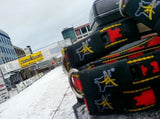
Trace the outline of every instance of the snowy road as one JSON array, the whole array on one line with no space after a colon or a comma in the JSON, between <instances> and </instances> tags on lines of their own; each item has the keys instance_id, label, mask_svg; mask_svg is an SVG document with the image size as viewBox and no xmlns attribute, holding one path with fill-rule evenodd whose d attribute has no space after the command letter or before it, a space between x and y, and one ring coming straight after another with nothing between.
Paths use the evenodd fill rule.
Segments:
<instances>
[{"instance_id":1,"label":"snowy road","mask_svg":"<svg viewBox=\"0 0 160 119\"><path fill-rule=\"evenodd\" d=\"M61 66L60 66L50 72L34 83L23 91L18 94L7 101L1 104L0 105L0 119L75 119L75 118L72 107L76 102L76 99L69 86L67 76L63 71Z\"/></svg>"}]
</instances>

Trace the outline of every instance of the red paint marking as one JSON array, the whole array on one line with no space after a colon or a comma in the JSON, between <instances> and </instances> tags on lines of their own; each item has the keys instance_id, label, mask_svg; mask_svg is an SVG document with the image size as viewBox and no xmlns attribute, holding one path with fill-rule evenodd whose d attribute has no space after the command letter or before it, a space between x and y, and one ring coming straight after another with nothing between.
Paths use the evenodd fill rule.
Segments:
<instances>
[{"instance_id":1,"label":"red paint marking","mask_svg":"<svg viewBox=\"0 0 160 119\"><path fill-rule=\"evenodd\" d=\"M157 61L153 61L153 63L152 61L150 65L153 67L155 68L151 71L154 73L158 73L160 71L159 66Z\"/></svg>"},{"instance_id":2,"label":"red paint marking","mask_svg":"<svg viewBox=\"0 0 160 119\"><path fill-rule=\"evenodd\" d=\"M115 42L116 39L122 37L122 34L118 33L122 30L120 28L116 28L115 30L110 29L108 30L107 31L109 35L110 39L110 42Z\"/></svg>"},{"instance_id":3,"label":"red paint marking","mask_svg":"<svg viewBox=\"0 0 160 119\"><path fill-rule=\"evenodd\" d=\"M84 102L88 111L89 111L89 110L86 98L84 98Z\"/></svg>"},{"instance_id":4,"label":"red paint marking","mask_svg":"<svg viewBox=\"0 0 160 119\"><path fill-rule=\"evenodd\" d=\"M114 61L106 62L106 64L110 64L118 61L119 60L112 60Z\"/></svg>"},{"instance_id":5,"label":"red paint marking","mask_svg":"<svg viewBox=\"0 0 160 119\"><path fill-rule=\"evenodd\" d=\"M146 67L143 65L141 65L141 68L143 76L146 76L147 71L148 71L147 67Z\"/></svg>"},{"instance_id":6,"label":"red paint marking","mask_svg":"<svg viewBox=\"0 0 160 119\"><path fill-rule=\"evenodd\" d=\"M134 100L138 101L136 102L136 106L142 106L143 105L148 106L156 103L155 95L152 89L142 92L140 96L139 96L134 97Z\"/></svg>"},{"instance_id":7,"label":"red paint marking","mask_svg":"<svg viewBox=\"0 0 160 119\"><path fill-rule=\"evenodd\" d=\"M139 54L132 55L128 57L130 59L138 57L143 55L145 53L137 53Z\"/></svg>"},{"instance_id":8,"label":"red paint marking","mask_svg":"<svg viewBox=\"0 0 160 119\"><path fill-rule=\"evenodd\" d=\"M83 87L82 89L82 85L80 81L77 77L73 77L76 88L77 88L82 91Z\"/></svg>"},{"instance_id":9,"label":"red paint marking","mask_svg":"<svg viewBox=\"0 0 160 119\"><path fill-rule=\"evenodd\" d=\"M129 50L129 52L131 52L143 49L144 48L146 47L143 46L141 47L136 47Z\"/></svg>"},{"instance_id":10,"label":"red paint marking","mask_svg":"<svg viewBox=\"0 0 160 119\"><path fill-rule=\"evenodd\" d=\"M156 48L158 49L155 49L155 51L159 51L160 49L160 48Z\"/></svg>"},{"instance_id":11,"label":"red paint marking","mask_svg":"<svg viewBox=\"0 0 160 119\"><path fill-rule=\"evenodd\" d=\"M116 57L120 55L119 53L115 54L112 55L106 57L108 58L108 59Z\"/></svg>"},{"instance_id":12,"label":"red paint marking","mask_svg":"<svg viewBox=\"0 0 160 119\"><path fill-rule=\"evenodd\" d=\"M68 60L69 59L68 54L67 52L65 55L66 60L67 59Z\"/></svg>"},{"instance_id":13,"label":"red paint marking","mask_svg":"<svg viewBox=\"0 0 160 119\"><path fill-rule=\"evenodd\" d=\"M88 66L88 69L96 68L95 67L93 64L92 66Z\"/></svg>"},{"instance_id":14,"label":"red paint marking","mask_svg":"<svg viewBox=\"0 0 160 119\"><path fill-rule=\"evenodd\" d=\"M148 44L147 46L149 47L152 46L160 44L160 37L158 36L157 36L151 40Z\"/></svg>"}]
</instances>

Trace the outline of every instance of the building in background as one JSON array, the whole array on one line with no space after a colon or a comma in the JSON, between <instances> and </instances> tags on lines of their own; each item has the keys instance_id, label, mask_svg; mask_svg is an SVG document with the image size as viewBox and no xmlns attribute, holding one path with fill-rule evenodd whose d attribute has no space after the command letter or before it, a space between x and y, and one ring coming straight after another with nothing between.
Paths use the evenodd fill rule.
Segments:
<instances>
[{"instance_id":1,"label":"building in background","mask_svg":"<svg viewBox=\"0 0 160 119\"><path fill-rule=\"evenodd\" d=\"M1 30L0 31L0 64L3 64L14 60L17 59L17 55L13 46L11 42L11 40L8 34Z\"/></svg>"},{"instance_id":2,"label":"building in background","mask_svg":"<svg viewBox=\"0 0 160 119\"><path fill-rule=\"evenodd\" d=\"M72 43L70 39L65 39L67 40L58 41L58 44L61 52L65 47L72 45Z\"/></svg>"},{"instance_id":3,"label":"building in background","mask_svg":"<svg viewBox=\"0 0 160 119\"><path fill-rule=\"evenodd\" d=\"M62 62L62 55L59 44L58 43L54 43L40 49L35 52L35 50L33 53L30 46L27 46L23 52L23 49L16 46L13 46L7 33L0 31L0 68L2 71L4 78L5 84L9 90L12 88L18 87L18 90L20 90L24 88L25 86L29 86L31 82L33 82L38 79L45 74L56 67L57 66L59 66ZM63 44L72 44L70 40L67 39L65 43ZM21 86L21 84L25 84ZM9 61L12 60L14 61ZM17 56L18 54L18 58Z\"/></svg>"},{"instance_id":4,"label":"building in background","mask_svg":"<svg viewBox=\"0 0 160 119\"><path fill-rule=\"evenodd\" d=\"M74 42L78 39L77 38L75 34L74 29L73 27L69 28L62 29L64 30L61 32L64 39L64 40L69 39L73 42Z\"/></svg>"},{"instance_id":5,"label":"building in background","mask_svg":"<svg viewBox=\"0 0 160 119\"><path fill-rule=\"evenodd\" d=\"M90 27L89 24L90 23L88 23L83 25L73 28L75 27L67 28L66 28L61 32L64 39L64 40L69 39L72 41L73 44L76 40L77 41L81 40L89 35L91 31L89 27Z\"/></svg>"},{"instance_id":6,"label":"building in background","mask_svg":"<svg viewBox=\"0 0 160 119\"><path fill-rule=\"evenodd\" d=\"M15 46L13 46L17 55L18 59L19 58L26 56L26 55L23 49L19 47Z\"/></svg>"},{"instance_id":7,"label":"building in background","mask_svg":"<svg viewBox=\"0 0 160 119\"><path fill-rule=\"evenodd\" d=\"M42 55L43 53L44 60L50 60L54 58L58 58L62 56L59 45L57 44L59 43L55 43L53 44L48 46L42 49L41 48Z\"/></svg>"},{"instance_id":8,"label":"building in background","mask_svg":"<svg viewBox=\"0 0 160 119\"><path fill-rule=\"evenodd\" d=\"M33 52L30 46L26 46L26 48L24 48L24 53L25 51L26 56L29 55L33 54Z\"/></svg>"},{"instance_id":9,"label":"building in background","mask_svg":"<svg viewBox=\"0 0 160 119\"><path fill-rule=\"evenodd\" d=\"M90 33L91 32L89 26L90 28L89 24L90 23L86 24L85 24L75 28L74 29L77 39L80 40L88 36Z\"/></svg>"}]
</instances>

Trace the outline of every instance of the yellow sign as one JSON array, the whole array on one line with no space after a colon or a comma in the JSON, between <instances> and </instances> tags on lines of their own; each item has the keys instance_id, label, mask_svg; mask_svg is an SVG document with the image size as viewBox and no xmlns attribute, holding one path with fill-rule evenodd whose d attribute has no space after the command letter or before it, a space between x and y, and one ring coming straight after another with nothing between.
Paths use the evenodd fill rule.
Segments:
<instances>
[{"instance_id":1,"label":"yellow sign","mask_svg":"<svg viewBox=\"0 0 160 119\"><path fill-rule=\"evenodd\" d=\"M23 68L33 64L39 61L44 59L41 51L36 53L20 58L19 60L18 58L18 60L21 67Z\"/></svg>"}]
</instances>

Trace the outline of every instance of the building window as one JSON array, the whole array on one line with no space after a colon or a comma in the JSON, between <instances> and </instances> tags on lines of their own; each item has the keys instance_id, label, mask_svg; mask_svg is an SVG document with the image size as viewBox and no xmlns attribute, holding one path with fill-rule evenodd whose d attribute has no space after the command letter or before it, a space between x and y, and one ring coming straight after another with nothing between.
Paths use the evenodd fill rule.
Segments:
<instances>
[{"instance_id":1,"label":"building window","mask_svg":"<svg viewBox=\"0 0 160 119\"><path fill-rule=\"evenodd\" d=\"M81 30L83 34L87 32L86 27L82 27L84 28L81 28Z\"/></svg>"},{"instance_id":2,"label":"building window","mask_svg":"<svg viewBox=\"0 0 160 119\"><path fill-rule=\"evenodd\" d=\"M5 39L5 42L8 46L8 39Z\"/></svg>"},{"instance_id":3,"label":"building window","mask_svg":"<svg viewBox=\"0 0 160 119\"><path fill-rule=\"evenodd\" d=\"M78 30L75 30L77 36L80 35L81 35L80 29L76 29Z\"/></svg>"},{"instance_id":4,"label":"building window","mask_svg":"<svg viewBox=\"0 0 160 119\"><path fill-rule=\"evenodd\" d=\"M2 51L4 54L4 48L2 46Z\"/></svg>"},{"instance_id":5,"label":"building window","mask_svg":"<svg viewBox=\"0 0 160 119\"><path fill-rule=\"evenodd\" d=\"M80 39L83 37L81 36L79 37L77 38Z\"/></svg>"},{"instance_id":6,"label":"building window","mask_svg":"<svg viewBox=\"0 0 160 119\"><path fill-rule=\"evenodd\" d=\"M2 38L4 39L4 43L7 44L6 42L6 38Z\"/></svg>"},{"instance_id":7,"label":"building window","mask_svg":"<svg viewBox=\"0 0 160 119\"><path fill-rule=\"evenodd\" d=\"M9 54L8 49L7 47L6 50L7 54Z\"/></svg>"},{"instance_id":8,"label":"building window","mask_svg":"<svg viewBox=\"0 0 160 119\"><path fill-rule=\"evenodd\" d=\"M3 38L2 36L1 39L2 43L4 43Z\"/></svg>"},{"instance_id":9,"label":"building window","mask_svg":"<svg viewBox=\"0 0 160 119\"><path fill-rule=\"evenodd\" d=\"M9 48L9 53L11 56L11 50Z\"/></svg>"},{"instance_id":10,"label":"building window","mask_svg":"<svg viewBox=\"0 0 160 119\"><path fill-rule=\"evenodd\" d=\"M11 53L12 56L13 54L12 49L10 49Z\"/></svg>"},{"instance_id":11,"label":"building window","mask_svg":"<svg viewBox=\"0 0 160 119\"><path fill-rule=\"evenodd\" d=\"M12 54L13 56L13 50L11 50Z\"/></svg>"},{"instance_id":12,"label":"building window","mask_svg":"<svg viewBox=\"0 0 160 119\"><path fill-rule=\"evenodd\" d=\"M8 47L8 54L10 54L10 49Z\"/></svg>"},{"instance_id":13,"label":"building window","mask_svg":"<svg viewBox=\"0 0 160 119\"><path fill-rule=\"evenodd\" d=\"M4 60L5 58L5 62L7 62L7 58L5 56Z\"/></svg>"},{"instance_id":14,"label":"building window","mask_svg":"<svg viewBox=\"0 0 160 119\"><path fill-rule=\"evenodd\" d=\"M4 51L7 55L7 50L8 49L4 48Z\"/></svg>"},{"instance_id":15,"label":"building window","mask_svg":"<svg viewBox=\"0 0 160 119\"><path fill-rule=\"evenodd\" d=\"M4 40L4 38L2 38L2 42L5 43Z\"/></svg>"}]
</instances>

